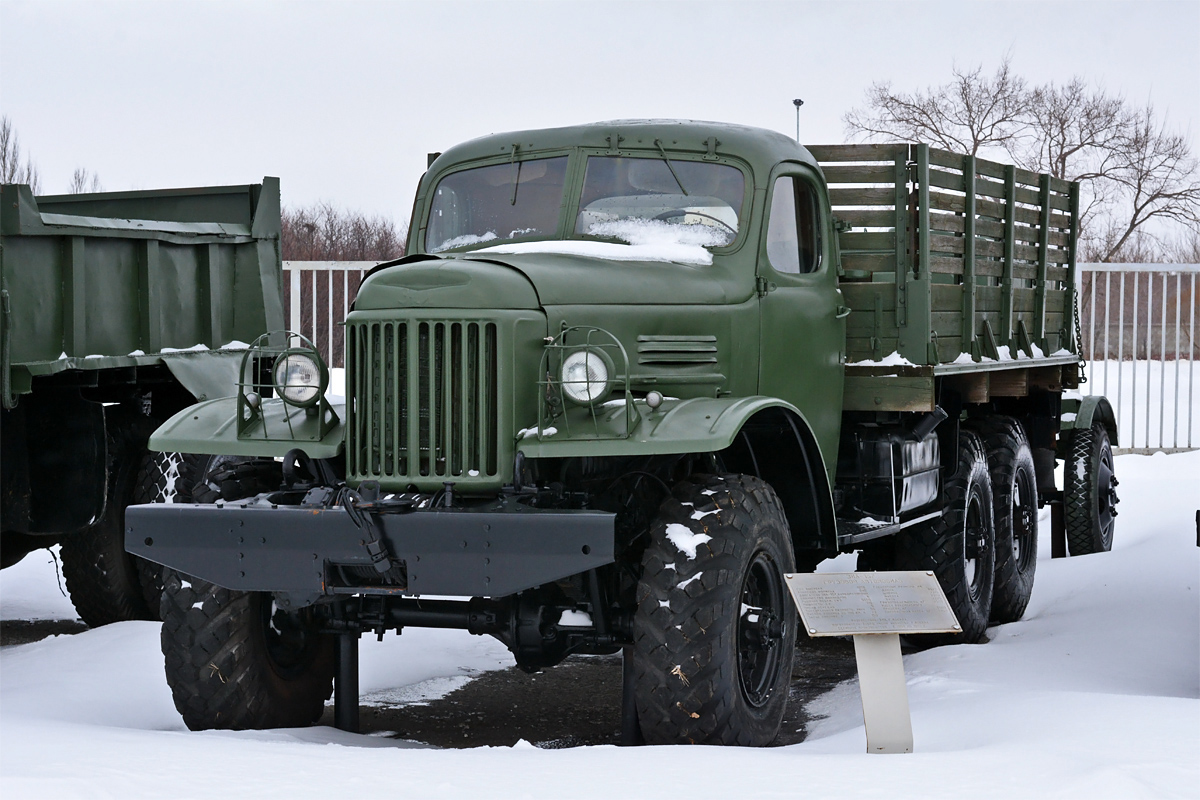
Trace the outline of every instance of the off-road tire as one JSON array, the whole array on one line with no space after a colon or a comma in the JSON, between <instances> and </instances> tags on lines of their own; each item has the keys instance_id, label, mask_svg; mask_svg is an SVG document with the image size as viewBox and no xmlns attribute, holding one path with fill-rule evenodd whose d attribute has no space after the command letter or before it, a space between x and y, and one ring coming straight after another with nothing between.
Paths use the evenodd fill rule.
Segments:
<instances>
[{"instance_id":1,"label":"off-road tire","mask_svg":"<svg viewBox=\"0 0 1200 800\"><path fill-rule=\"evenodd\" d=\"M756 477L732 475L697 475L677 484L661 506L650 530L650 542L644 554L634 625L635 698L641 733L649 744L682 743L764 746L775 740L786 705L798 620L782 577L795 569L789 527L775 490ZM742 613L746 604L771 611L766 614ZM685 550L694 544L694 558Z\"/></svg>"},{"instance_id":2,"label":"off-road tire","mask_svg":"<svg viewBox=\"0 0 1200 800\"><path fill-rule=\"evenodd\" d=\"M158 603L152 585L155 566L126 552L124 546L124 514L126 505L137 501L135 487L138 468L145 455L145 443L154 426L154 421L114 411L107 421L109 479L107 489L108 495L104 516L96 523L81 531L63 536L61 548L63 571L68 593L78 615L88 626L93 628L120 621L158 619Z\"/></svg>"},{"instance_id":3,"label":"off-road tire","mask_svg":"<svg viewBox=\"0 0 1200 800\"><path fill-rule=\"evenodd\" d=\"M272 459L224 455L165 453L149 453L139 472L137 493L141 499L137 502L188 503L211 503L221 500L231 501L278 489L281 482L281 467Z\"/></svg>"},{"instance_id":4,"label":"off-road tire","mask_svg":"<svg viewBox=\"0 0 1200 800\"><path fill-rule=\"evenodd\" d=\"M1036 470L1028 440L1019 421L1010 417L997 417L974 423L971 428L980 436L985 448L991 477L994 503L995 553L995 576L990 621L994 623L1007 623L1019 620L1023 615L1031 596L1036 568L1037 550L1038 499Z\"/></svg>"},{"instance_id":5,"label":"off-road tire","mask_svg":"<svg viewBox=\"0 0 1200 800\"><path fill-rule=\"evenodd\" d=\"M1111 551L1116 513L1116 503L1113 455L1107 430L1097 421L1090 428L1073 430L1064 468L1064 513L1068 551L1071 556L1076 556Z\"/></svg>"},{"instance_id":6,"label":"off-road tire","mask_svg":"<svg viewBox=\"0 0 1200 800\"><path fill-rule=\"evenodd\" d=\"M977 643L985 640L993 594L995 545L991 480L983 446L977 435L969 430L961 430L959 436L956 472L946 482L943 493L945 503L941 517L903 530L897 535L896 548L897 570L933 570L963 632L952 634L929 634L907 637L914 644L925 646L959 643Z\"/></svg>"},{"instance_id":7,"label":"off-road tire","mask_svg":"<svg viewBox=\"0 0 1200 800\"><path fill-rule=\"evenodd\" d=\"M335 655L333 638L307 629L298 633L305 640L286 661L273 656L269 640L278 641L266 619L273 603L269 594L232 591L166 570L162 608L164 618L161 637L167 679L177 709L190 729L255 729L310 726L319 718L332 691ZM290 615L297 624L307 621L303 615Z\"/></svg>"}]
</instances>

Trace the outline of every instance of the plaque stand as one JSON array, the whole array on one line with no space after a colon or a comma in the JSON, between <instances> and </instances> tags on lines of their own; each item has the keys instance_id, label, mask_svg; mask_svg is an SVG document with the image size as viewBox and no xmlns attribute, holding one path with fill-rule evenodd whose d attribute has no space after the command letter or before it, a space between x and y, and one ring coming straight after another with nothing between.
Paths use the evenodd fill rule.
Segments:
<instances>
[{"instance_id":1,"label":"plaque stand","mask_svg":"<svg viewBox=\"0 0 1200 800\"><path fill-rule=\"evenodd\" d=\"M905 677L898 634L860 634L853 636L867 740L867 752L872 753L911 753L913 749L913 737Z\"/></svg>"},{"instance_id":2,"label":"plaque stand","mask_svg":"<svg viewBox=\"0 0 1200 800\"><path fill-rule=\"evenodd\" d=\"M961 628L932 570L868 573L801 573L784 575L809 637L852 636L855 649L868 753L912 753L914 744L907 690L899 638L903 634L940 633L961 633Z\"/></svg>"}]
</instances>

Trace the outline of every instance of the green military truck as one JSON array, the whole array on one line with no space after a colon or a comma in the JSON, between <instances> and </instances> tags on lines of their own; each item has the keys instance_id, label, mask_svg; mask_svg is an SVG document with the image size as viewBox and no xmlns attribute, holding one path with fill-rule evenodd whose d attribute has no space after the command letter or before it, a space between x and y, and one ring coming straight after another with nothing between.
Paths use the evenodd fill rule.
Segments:
<instances>
[{"instance_id":1,"label":"green military truck","mask_svg":"<svg viewBox=\"0 0 1200 800\"><path fill-rule=\"evenodd\" d=\"M911 144L805 147L775 132L729 125L670 121L625 121L487 136L435 156L417 191L406 257L371 270L346 321L346 398L327 397L328 371L315 349L296 336L247 351L235 395L182 410L152 436L152 449L261 459L280 465L279 488L235 503L133 507L127 521L127 548L166 567L162 647L176 704L192 729L304 725L317 720L336 680L335 719L344 728L356 724L357 637L415 626L455 628L499 638L528 671L552 666L571 653L625 653L624 740L764 745L775 738L788 695L798 618L785 590L785 575L856 550L859 570L934 570L961 624L961 633L928 642L984 641L987 625L1021 617L1035 578L1038 508L1048 503L1073 555L1109 549L1116 498L1111 446L1118 433L1107 401L1064 394L1083 380L1073 305L1079 188L1047 176ZM1055 459L1066 459L1066 487L1055 487Z\"/></svg>"},{"instance_id":2,"label":"green military truck","mask_svg":"<svg viewBox=\"0 0 1200 800\"><path fill-rule=\"evenodd\" d=\"M63 570L71 599L82 620L93 626L129 619L157 618L162 568L125 554L122 514L127 503L170 499L175 485L163 483L161 466L153 466L145 442L164 420L199 400L233 394L241 352L220 350L221 346L251 341L264 331L283 327L278 179L268 178L258 185L34 197L27 185L0 186L0 522L0 555L6 568L33 550L61 543Z\"/></svg>"}]
</instances>

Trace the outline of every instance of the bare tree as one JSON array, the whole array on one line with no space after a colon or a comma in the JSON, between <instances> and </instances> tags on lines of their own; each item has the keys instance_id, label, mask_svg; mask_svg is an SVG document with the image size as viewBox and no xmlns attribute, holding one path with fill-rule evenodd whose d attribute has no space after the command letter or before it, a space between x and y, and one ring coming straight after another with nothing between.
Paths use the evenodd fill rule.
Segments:
<instances>
[{"instance_id":1,"label":"bare tree","mask_svg":"<svg viewBox=\"0 0 1200 800\"><path fill-rule=\"evenodd\" d=\"M326 201L311 206L294 209L284 209L282 217L282 247L284 260L339 260L382 261L403 256L405 247L406 226L397 227L395 222L380 215L371 216L339 209Z\"/></svg>"},{"instance_id":2,"label":"bare tree","mask_svg":"<svg viewBox=\"0 0 1200 800\"><path fill-rule=\"evenodd\" d=\"M1025 130L1021 146L1009 150L1018 165L1037 172L1047 172L1060 179L1081 182L1084 187L1081 210L1082 226L1086 227L1092 211L1112 203L1113 188L1104 179L1117 168L1118 160L1115 156L1124 129L1131 117L1121 98L1109 96L1103 89L1091 89L1082 78L1076 77L1061 87L1052 82L1031 91L1024 121Z\"/></svg>"},{"instance_id":3,"label":"bare tree","mask_svg":"<svg viewBox=\"0 0 1200 800\"><path fill-rule=\"evenodd\" d=\"M36 167L28 155L22 164L19 139L8 116L4 115L0 117L0 183L21 183L29 185L34 196L40 194L40 178Z\"/></svg>"},{"instance_id":4,"label":"bare tree","mask_svg":"<svg viewBox=\"0 0 1200 800\"><path fill-rule=\"evenodd\" d=\"M1166 261L1175 263L1200 264L1200 228L1193 228L1184 234L1167 243L1165 247Z\"/></svg>"},{"instance_id":5,"label":"bare tree","mask_svg":"<svg viewBox=\"0 0 1200 800\"><path fill-rule=\"evenodd\" d=\"M865 138L888 138L931 143L948 150L975 155L983 148L996 146L1009 148L1021 134L1030 99L1024 80L1010 70L1010 59L1006 57L991 77L984 75L981 66L969 71L953 68L953 81L924 91L895 92L889 82L876 82L868 89L865 107L847 112L844 121L850 135Z\"/></svg>"},{"instance_id":6,"label":"bare tree","mask_svg":"<svg viewBox=\"0 0 1200 800\"><path fill-rule=\"evenodd\" d=\"M77 167L74 172L71 181L69 189L69 194L77 194L102 192L103 188L96 173L91 172L85 168Z\"/></svg>"},{"instance_id":7,"label":"bare tree","mask_svg":"<svg viewBox=\"0 0 1200 800\"><path fill-rule=\"evenodd\" d=\"M1102 178L1115 189L1119 204L1108 213L1105 239L1109 246L1101 261L1111 261L1135 233L1146 230L1147 223L1162 220L1193 226L1200 225L1200 168L1185 137L1168 131L1165 122L1159 123L1152 104L1148 104L1129 116L1112 148L1112 167Z\"/></svg>"},{"instance_id":8,"label":"bare tree","mask_svg":"<svg viewBox=\"0 0 1200 800\"><path fill-rule=\"evenodd\" d=\"M875 84L868 90L865 108L852 110L844 117L849 134L868 139L897 138L913 141L925 141L958 153L977 154L982 146L1001 147L1019 165L1082 184L1081 237L1085 257L1091 261L1148 260L1153 252L1163 257L1163 223L1196 225L1200 219L1200 171L1187 138L1169 131L1165 121L1160 122L1151 104L1138 109L1077 77L1062 86L1052 83L1030 89L1012 70L1006 57L992 78L983 75L981 66L968 73L954 69L954 80L942 86L908 94L893 92L888 84Z\"/></svg>"}]
</instances>

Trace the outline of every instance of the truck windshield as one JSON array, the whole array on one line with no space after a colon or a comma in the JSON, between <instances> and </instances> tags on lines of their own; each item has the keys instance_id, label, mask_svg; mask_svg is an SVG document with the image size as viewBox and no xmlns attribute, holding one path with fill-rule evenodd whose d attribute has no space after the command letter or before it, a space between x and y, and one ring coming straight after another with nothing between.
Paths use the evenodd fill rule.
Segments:
<instances>
[{"instance_id":1,"label":"truck windshield","mask_svg":"<svg viewBox=\"0 0 1200 800\"><path fill-rule=\"evenodd\" d=\"M465 170L448 175L439 182L431 205L425 240L426 250L431 253L487 242L533 237L553 237L557 234L568 158L562 157L519 161Z\"/></svg>"},{"instance_id":2,"label":"truck windshield","mask_svg":"<svg viewBox=\"0 0 1200 800\"><path fill-rule=\"evenodd\" d=\"M707 162L669 159L664 155L660 157L591 156L588 161L575 229L577 234L619 238L627 241L652 239L718 247L730 244L737 236L740 209L744 199L744 176L740 170L731 166Z\"/></svg>"}]
</instances>

